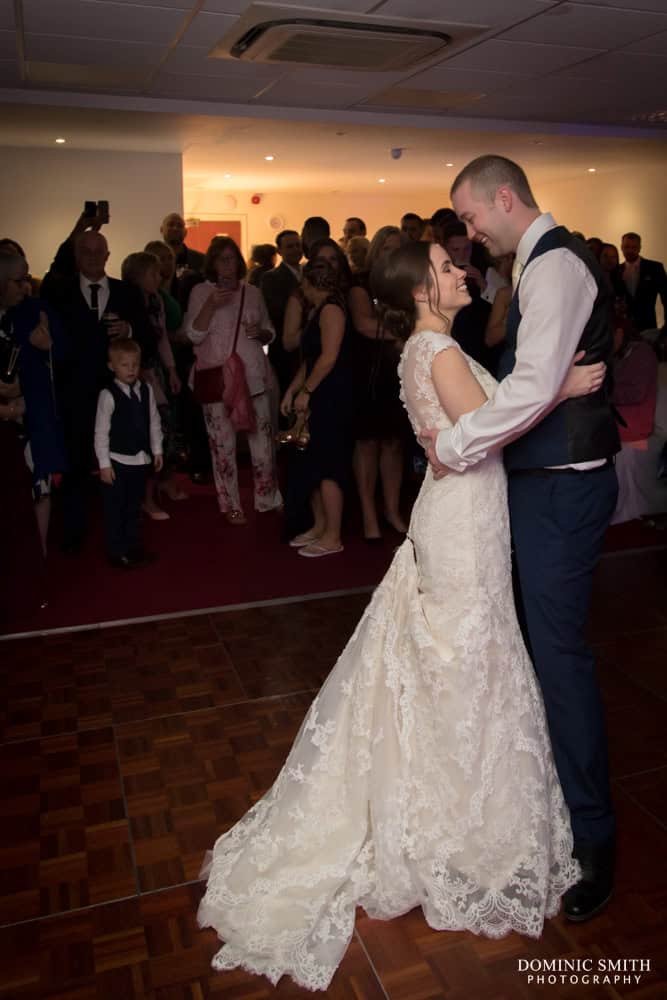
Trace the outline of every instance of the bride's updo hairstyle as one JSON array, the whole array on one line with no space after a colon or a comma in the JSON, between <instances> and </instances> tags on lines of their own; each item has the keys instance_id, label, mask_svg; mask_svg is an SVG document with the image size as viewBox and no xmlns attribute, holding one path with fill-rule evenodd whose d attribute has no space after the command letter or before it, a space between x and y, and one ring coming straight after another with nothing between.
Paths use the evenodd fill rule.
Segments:
<instances>
[{"instance_id":1,"label":"bride's updo hairstyle","mask_svg":"<svg viewBox=\"0 0 667 1000\"><path fill-rule=\"evenodd\" d=\"M404 342L413 333L417 320L417 307L413 292L420 286L425 287L431 309L439 315L439 289L430 256L430 244L426 242L412 242L398 248L383 259L379 260L371 272L370 285L375 301L376 312L380 329Z\"/></svg>"}]
</instances>

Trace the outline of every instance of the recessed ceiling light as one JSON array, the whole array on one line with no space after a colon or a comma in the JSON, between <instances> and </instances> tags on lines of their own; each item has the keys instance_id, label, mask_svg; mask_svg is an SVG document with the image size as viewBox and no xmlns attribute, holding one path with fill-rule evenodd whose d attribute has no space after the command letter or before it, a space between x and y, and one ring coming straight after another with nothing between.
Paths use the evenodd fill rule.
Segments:
<instances>
[{"instance_id":1,"label":"recessed ceiling light","mask_svg":"<svg viewBox=\"0 0 667 1000\"><path fill-rule=\"evenodd\" d=\"M267 155L263 158L267 161L272 161L276 158L272 155Z\"/></svg>"},{"instance_id":2,"label":"recessed ceiling light","mask_svg":"<svg viewBox=\"0 0 667 1000\"><path fill-rule=\"evenodd\" d=\"M452 167L454 166L453 162L447 162L445 165L448 167Z\"/></svg>"},{"instance_id":3,"label":"recessed ceiling light","mask_svg":"<svg viewBox=\"0 0 667 1000\"><path fill-rule=\"evenodd\" d=\"M227 179L229 179L233 176L229 173L225 173L227 174L224 174L224 178Z\"/></svg>"},{"instance_id":4,"label":"recessed ceiling light","mask_svg":"<svg viewBox=\"0 0 667 1000\"><path fill-rule=\"evenodd\" d=\"M386 179L384 178L379 178L377 182L382 184L386 182Z\"/></svg>"},{"instance_id":5,"label":"recessed ceiling light","mask_svg":"<svg viewBox=\"0 0 667 1000\"><path fill-rule=\"evenodd\" d=\"M593 173L597 172L596 171L596 168L592 167L590 168L588 168L588 172Z\"/></svg>"},{"instance_id":6,"label":"recessed ceiling light","mask_svg":"<svg viewBox=\"0 0 667 1000\"><path fill-rule=\"evenodd\" d=\"M66 139L61 137L59 137L55 139L56 144L64 144L66 141Z\"/></svg>"}]
</instances>

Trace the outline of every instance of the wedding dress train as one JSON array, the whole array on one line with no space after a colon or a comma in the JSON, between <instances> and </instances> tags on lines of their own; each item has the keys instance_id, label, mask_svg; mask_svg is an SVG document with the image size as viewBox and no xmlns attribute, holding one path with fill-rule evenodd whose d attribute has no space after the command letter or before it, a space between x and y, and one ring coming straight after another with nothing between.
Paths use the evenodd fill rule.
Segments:
<instances>
[{"instance_id":1,"label":"wedding dress train","mask_svg":"<svg viewBox=\"0 0 667 1000\"><path fill-rule=\"evenodd\" d=\"M231 830L219 838L207 862L208 885L198 913L199 925L215 928L224 944L212 962L220 970L241 966L277 982L284 973L311 991L327 987L352 937L356 905L375 918L390 919L420 905L430 927L499 937L513 931L539 937L544 919L557 913L563 892L578 879L568 813L554 768L540 693L517 623L513 602L505 473L500 455L493 455L462 475L453 473L436 482L429 469L412 514L409 533L333 670L313 703L275 785ZM429 332L411 336L400 364L403 400L415 429L451 426L437 400L430 373L433 356L442 349L460 349L447 335ZM468 358L471 370L489 397L497 384L484 369Z\"/></svg>"}]
</instances>

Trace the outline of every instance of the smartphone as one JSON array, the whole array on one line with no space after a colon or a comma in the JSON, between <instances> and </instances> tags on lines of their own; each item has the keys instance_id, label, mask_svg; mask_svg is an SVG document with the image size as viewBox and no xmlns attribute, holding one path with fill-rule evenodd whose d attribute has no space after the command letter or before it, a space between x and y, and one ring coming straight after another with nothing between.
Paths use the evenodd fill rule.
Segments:
<instances>
[{"instance_id":1,"label":"smartphone","mask_svg":"<svg viewBox=\"0 0 667 1000\"><path fill-rule=\"evenodd\" d=\"M90 201L86 200L84 203L84 216L88 218L94 218L97 214L97 203L94 201Z\"/></svg>"},{"instance_id":2,"label":"smartphone","mask_svg":"<svg viewBox=\"0 0 667 1000\"><path fill-rule=\"evenodd\" d=\"M97 214L103 222L109 222L109 202L106 200L101 200L97 202Z\"/></svg>"}]
</instances>

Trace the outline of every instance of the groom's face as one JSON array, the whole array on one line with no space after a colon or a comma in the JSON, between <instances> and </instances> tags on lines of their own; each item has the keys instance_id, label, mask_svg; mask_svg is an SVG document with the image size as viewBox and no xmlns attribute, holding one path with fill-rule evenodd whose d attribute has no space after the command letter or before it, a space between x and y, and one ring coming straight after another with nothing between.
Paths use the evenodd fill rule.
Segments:
<instances>
[{"instance_id":1,"label":"groom's face","mask_svg":"<svg viewBox=\"0 0 667 1000\"><path fill-rule=\"evenodd\" d=\"M508 239L505 214L496 199L492 199L472 188L470 181L465 181L452 195L453 206L460 220L465 223L469 239L476 241L486 247L492 256L499 256L514 250L513 245L507 245Z\"/></svg>"}]
</instances>

